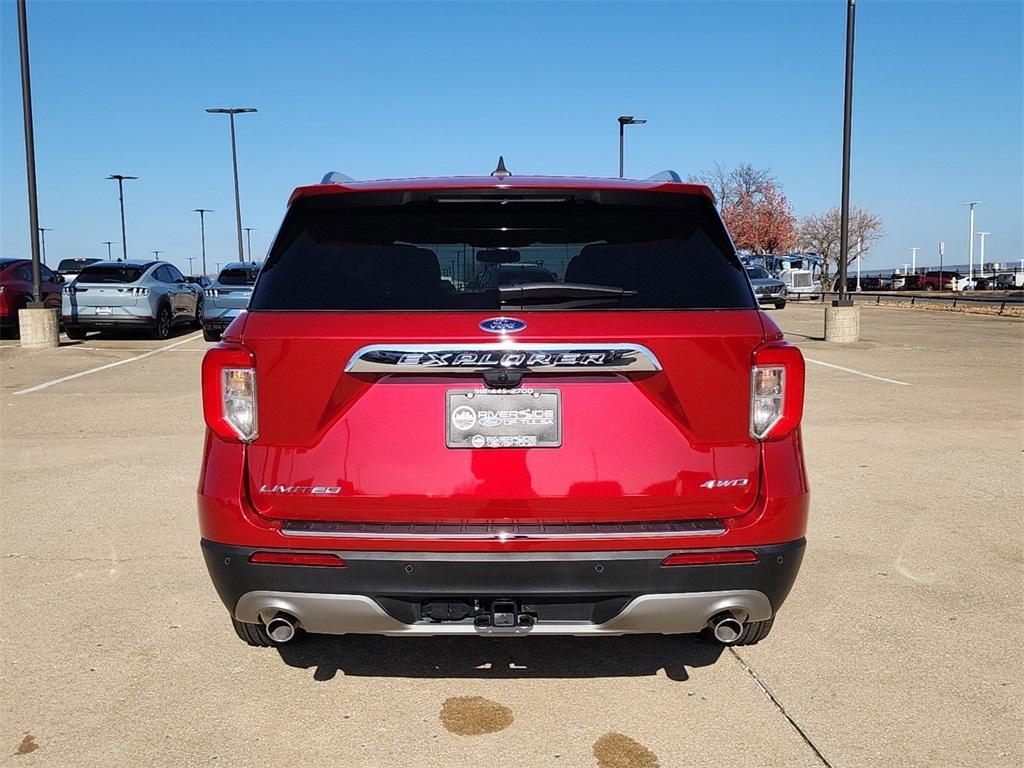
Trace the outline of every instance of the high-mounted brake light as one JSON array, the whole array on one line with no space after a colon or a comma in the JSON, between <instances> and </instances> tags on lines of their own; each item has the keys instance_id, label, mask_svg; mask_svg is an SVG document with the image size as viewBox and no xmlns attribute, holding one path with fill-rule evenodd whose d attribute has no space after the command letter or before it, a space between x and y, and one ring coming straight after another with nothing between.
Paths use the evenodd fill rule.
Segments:
<instances>
[{"instance_id":1,"label":"high-mounted brake light","mask_svg":"<svg viewBox=\"0 0 1024 768\"><path fill-rule=\"evenodd\" d=\"M203 360L202 375L204 415L207 425L221 438L250 442L258 436L258 422L256 392L255 362L251 352L241 346L219 346L209 350Z\"/></svg>"},{"instance_id":2,"label":"high-mounted brake light","mask_svg":"<svg viewBox=\"0 0 1024 768\"><path fill-rule=\"evenodd\" d=\"M783 343L772 343L755 350L751 373L750 408L750 435L758 440L777 440L786 436L799 426L802 416L804 393L804 361L799 348Z\"/></svg>"}]
</instances>

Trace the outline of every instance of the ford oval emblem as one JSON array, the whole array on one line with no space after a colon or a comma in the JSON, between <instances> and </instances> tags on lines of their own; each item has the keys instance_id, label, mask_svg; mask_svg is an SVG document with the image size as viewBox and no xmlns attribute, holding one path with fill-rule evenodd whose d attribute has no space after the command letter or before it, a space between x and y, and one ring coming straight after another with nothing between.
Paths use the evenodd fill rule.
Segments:
<instances>
[{"instance_id":1,"label":"ford oval emblem","mask_svg":"<svg viewBox=\"0 0 1024 768\"><path fill-rule=\"evenodd\" d=\"M493 317L480 322L479 326L482 330L493 333L500 333L505 334L512 333L516 333L525 329L528 325L523 321L515 318L507 317Z\"/></svg>"}]
</instances>

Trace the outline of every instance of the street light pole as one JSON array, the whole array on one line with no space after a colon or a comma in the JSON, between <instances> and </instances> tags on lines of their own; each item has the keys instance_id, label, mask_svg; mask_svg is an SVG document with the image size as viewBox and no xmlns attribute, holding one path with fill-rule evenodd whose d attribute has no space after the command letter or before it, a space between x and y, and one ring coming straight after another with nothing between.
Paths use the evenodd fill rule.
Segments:
<instances>
[{"instance_id":1,"label":"street light pole","mask_svg":"<svg viewBox=\"0 0 1024 768\"><path fill-rule=\"evenodd\" d=\"M43 308L40 262L40 248L35 157L29 53L26 4L25 0L17 0L17 8L21 79L22 91L24 132L29 211L30 238L31 244L33 295L34 301L27 305L31 308Z\"/></svg>"},{"instance_id":2,"label":"street light pole","mask_svg":"<svg viewBox=\"0 0 1024 768\"><path fill-rule=\"evenodd\" d=\"M119 194L122 237L121 245L122 243L123 260L127 262L126 234L123 189L123 180L136 180L138 177L116 174L112 174L107 177L108 180L116 180L118 184Z\"/></svg>"},{"instance_id":3,"label":"street light pole","mask_svg":"<svg viewBox=\"0 0 1024 768\"><path fill-rule=\"evenodd\" d=\"M245 227L244 230L246 231L247 241L248 259L251 263L252 260L251 249L251 232L257 228L249 227Z\"/></svg>"},{"instance_id":4,"label":"street light pole","mask_svg":"<svg viewBox=\"0 0 1024 768\"><path fill-rule=\"evenodd\" d=\"M239 186L234 116L237 114L257 112L256 108L206 108L207 113L224 114L229 116L232 153L236 215L237 241L239 261L245 261L243 250Z\"/></svg>"},{"instance_id":5,"label":"street light pole","mask_svg":"<svg viewBox=\"0 0 1024 768\"><path fill-rule=\"evenodd\" d=\"M189 275L191 276L193 273L193 268L192 263L195 259L195 257L185 257L189 263Z\"/></svg>"},{"instance_id":6,"label":"street light pole","mask_svg":"<svg viewBox=\"0 0 1024 768\"><path fill-rule=\"evenodd\" d=\"M102 241L101 244L107 245L108 255L108 260L112 260L111 247L116 241Z\"/></svg>"},{"instance_id":7,"label":"street light pole","mask_svg":"<svg viewBox=\"0 0 1024 768\"><path fill-rule=\"evenodd\" d=\"M193 211L200 214L201 229L202 265L202 274L207 275L206 255L205 244L205 231L204 216L206 212L213 212L213 209L204 209L200 208Z\"/></svg>"},{"instance_id":8,"label":"street light pole","mask_svg":"<svg viewBox=\"0 0 1024 768\"><path fill-rule=\"evenodd\" d=\"M975 225L975 206L982 201L972 201L964 204L969 207L969 273L968 277L972 281L974 277L974 241L975 233L974 229Z\"/></svg>"},{"instance_id":9,"label":"street light pole","mask_svg":"<svg viewBox=\"0 0 1024 768\"><path fill-rule=\"evenodd\" d=\"M46 255L45 236L45 232L54 230L50 228L39 227L40 236L41 242L41 263L45 265L46 263Z\"/></svg>"},{"instance_id":10,"label":"street light pole","mask_svg":"<svg viewBox=\"0 0 1024 768\"><path fill-rule=\"evenodd\" d=\"M619 134L619 178L624 178L624 127L627 125L641 125L646 123L647 119L637 118L631 115L618 116Z\"/></svg>"},{"instance_id":11,"label":"street light pole","mask_svg":"<svg viewBox=\"0 0 1024 768\"><path fill-rule=\"evenodd\" d=\"M156 259L159 260L159 254L164 252L165 251L158 250L155 250L151 251Z\"/></svg>"},{"instance_id":12,"label":"street light pole","mask_svg":"<svg viewBox=\"0 0 1024 768\"><path fill-rule=\"evenodd\" d=\"M839 276L839 298L832 306L853 306L847 294L847 271L849 228L849 197L853 86L856 0L848 0L847 11L847 25L845 79L842 173L840 253Z\"/></svg>"},{"instance_id":13,"label":"street light pole","mask_svg":"<svg viewBox=\"0 0 1024 768\"><path fill-rule=\"evenodd\" d=\"M979 273L984 273L985 257L985 237L992 233L988 232L979 232L975 233L980 237L979 269ZM45 259L45 247L44 249L44 261Z\"/></svg>"}]
</instances>

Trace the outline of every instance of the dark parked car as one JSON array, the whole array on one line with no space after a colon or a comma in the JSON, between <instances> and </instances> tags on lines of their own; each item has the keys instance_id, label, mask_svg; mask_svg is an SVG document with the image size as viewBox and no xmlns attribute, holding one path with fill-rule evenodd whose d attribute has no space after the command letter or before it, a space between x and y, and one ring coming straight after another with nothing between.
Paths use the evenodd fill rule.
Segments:
<instances>
[{"instance_id":1,"label":"dark parked car","mask_svg":"<svg viewBox=\"0 0 1024 768\"><path fill-rule=\"evenodd\" d=\"M782 309L786 306L787 286L785 282L772 276L765 268L756 266L747 266L745 269L759 304L773 304L778 309Z\"/></svg>"},{"instance_id":2,"label":"dark parked car","mask_svg":"<svg viewBox=\"0 0 1024 768\"><path fill-rule=\"evenodd\" d=\"M18 311L34 299L33 287L32 262L27 259L0 258L0 332L16 338L19 334ZM59 309L64 278L45 265L40 264L41 287L45 307Z\"/></svg>"}]
</instances>

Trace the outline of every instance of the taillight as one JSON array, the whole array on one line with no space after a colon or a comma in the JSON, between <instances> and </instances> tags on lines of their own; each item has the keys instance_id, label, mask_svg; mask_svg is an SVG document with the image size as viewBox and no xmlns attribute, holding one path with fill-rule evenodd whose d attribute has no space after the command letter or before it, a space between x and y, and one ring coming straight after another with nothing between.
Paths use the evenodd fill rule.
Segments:
<instances>
[{"instance_id":1,"label":"taillight","mask_svg":"<svg viewBox=\"0 0 1024 768\"><path fill-rule=\"evenodd\" d=\"M202 368L202 379L204 418L209 428L222 438L250 442L256 438L258 431L255 368L254 358L250 351L240 346L223 346L210 349L204 357Z\"/></svg>"},{"instance_id":2,"label":"taillight","mask_svg":"<svg viewBox=\"0 0 1024 768\"><path fill-rule=\"evenodd\" d=\"M218 289L208 288L204 290L204 295L208 298L214 298L218 297L219 293Z\"/></svg>"},{"instance_id":3,"label":"taillight","mask_svg":"<svg viewBox=\"0 0 1024 768\"><path fill-rule=\"evenodd\" d=\"M757 554L751 550L719 550L715 551L678 553L667 556L660 564L664 567L733 564L755 563L759 560Z\"/></svg>"},{"instance_id":4,"label":"taillight","mask_svg":"<svg viewBox=\"0 0 1024 768\"><path fill-rule=\"evenodd\" d=\"M785 437L798 427L802 418L804 394L804 360L799 348L783 343L771 343L755 350L751 375L750 406L750 435L759 440L777 440Z\"/></svg>"},{"instance_id":5,"label":"taillight","mask_svg":"<svg viewBox=\"0 0 1024 768\"><path fill-rule=\"evenodd\" d=\"M291 565L321 567L347 567L347 563L341 558L334 554L266 551L257 551L250 555L249 562L254 564L275 565Z\"/></svg>"}]
</instances>

